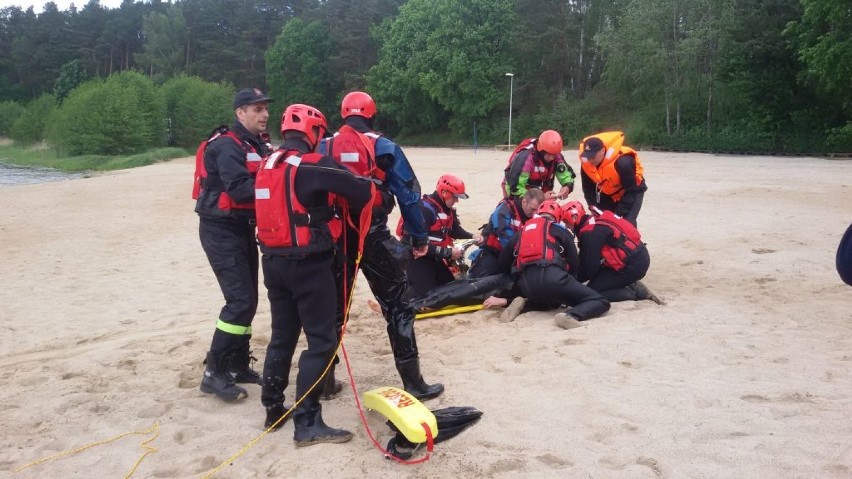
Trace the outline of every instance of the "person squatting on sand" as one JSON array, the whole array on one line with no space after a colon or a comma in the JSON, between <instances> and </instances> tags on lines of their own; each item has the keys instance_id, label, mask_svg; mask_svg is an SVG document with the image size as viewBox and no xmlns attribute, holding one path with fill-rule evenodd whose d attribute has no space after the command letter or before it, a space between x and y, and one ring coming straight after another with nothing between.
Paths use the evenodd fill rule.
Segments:
<instances>
[{"instance_id":1,"label":"person squatting on sand","mask_svg":"<svg viewBox=\"0 0 852 479\"><path fill-rule=\"evenodd\" d=\"M199 235L201 244L215 275L226 302L221 309L209 351L206 356L206 367L200 387L201 391L230 401L246 397L247 391L235 383L260 383L260 375L250 368L251 355L249 348L252 321L256 312L258 297L258 254L255 236L255 175L261 159L268 153L265 144L259 136L266 128L269 113L267 104L272 100L258 89L247 88L237 91L233 104L236 120L229 130L226 126L218 127L207 141L203 151L203 165L196 165L196 177L197 199L195 210L199 217Z\"/></svg>"},{"instance_id":2,"label":"person squatting on sand","mask_svg":"<svg viewBox=\"0 0 852 479\"><path fill-rule=\"evenodd\" d=\"M597 214L588 216L582 204L575 200L562 205L562 223L577 236L580 269L576 279L582 282L588 281L587 286L602 294L609 302L636 300L651 300L662 305L661 300L639 281L646 275L650 265L650 257L647 247L641 240L641 235L632 223L608 211L593 209Z\"/></svg>"},{"instance_id":3,"label":"person squatting on sand","mask_svg":"<svg viewBox=\"0 0 852 479\"><path fill-rule=\"evenodd\" d=\"M589 207L595 206L602 210L608 210L638 226L637 220L647 186L643 174L643 166L636 151L624 145L624 134L619 131L608 131L585 137L579 147L581 166L581 179L584 196Z\"/></svg>"},{"instance_id":4,"label":"person squatting on sand","mask_svg":"<svg viewBox=\"0 0 852 479\"><path fill-rule=\"evenodd\" d=\"M427 252L428 235L420 207L420 187L413 169L401 148L392 141L373 130L373 120L376 114L376 104L366 92L355 91L345 95L341 105L341 115L345 123L333 137L322 141L318 152L329 155L357 175L371 177L381 182L381 187L373 199L372 222L366 237L360 267L380 307L387 324L387 330L397 369L402 380L404 389L421 400L438 397L445 388L441 383L427 384L422 377L414 328L415 312L408 300L408 279L405 268L411 256L418 258ZM348 253L341 271L339 291L349 294L354 276L355 256L348 252L357 251L358 233L346 223L341 241L341 250ZM394 199L398 203L414 248L410 251L391 234L387 226L387 218L394 205ZM338 323L342 324L344 311L349 297L343 297L338 305Z\"/></svg>"},{"instance_id":5,"label":"person squatting on sand","mask_svg":"<svg viewBox=\"0 0 852 479\"><path fill-rule=\"evenodd\" d=\"M462 227L455 207L459 199L468 199L463 180L453 175L445 174L438 179L434 193L422 196L420 207L429 235L428 249L426 254L409 262L407 270L411 286L411 294L420 297L437 287L456 280L456 273L452 270L455 262L462 259L463 250L453 245L455 239L473 239L477 243L481 242L481 236L467 231ZM400 218L396 233L404 243L412 243L406 230L404 219Z\"/></svg>"},{"instance_id":6,"label":"person squatting on sand","mask_svg":"<svg viewBox=\"0 0 852 479\"><path fill-rule=\"evenodd\" d=\"M280 428L284 424L280 419L287 409L284 405L284 391L288 384L292 359L302 329L305 333L308 348L300 354L295 397L305 396L293 411L294 439L297 446L328 442L346 442L352 438L352 432L327 426L322 419L320 399L322 388L319 383L325 368L334 357L338 339L336 324L337 300L336 283L333 271L335 240L333 231L340 231L340 225L330 229L329 223L342 221L336 215L335 202L347 201L357 216L371 198L371 183L365 179L356 177L329 157L312 152L328 129L326 119L320 111L308 105L296 104L287 107L281 120L282 146L265 161L257 177L256 203L258 234L265 283L271 308L272 330L264 365L261 401L266 410L265 427Z\"/></svg>"},{"instance_id":7,"label":"person squatting on sand","mask_svg":"<svg viewBox=\"0 0 852 479\"><path fill-rule=\"evenodd\" d=\"M578 270L579 260L573 237L559 222L561 215L561 208L555 200L545 200L538 209L536 216L525 223L519 235L514 238L501 253L499 263L501 270L512 272L516 277L516 283L523 297L514 300L510 306L513 312L517 308L516 316L525 307L523 298L530 303L530 309L548 310L568 306L564 313L576 321L583 321L600 316L610 310L610 303L597 292L579 282L574 275ZM493 307L495 300L490 301L484 306Z\"/></svg>"},{"instance_id":8,"label":"person squatting on sand","mask_svg":"<svg viewBox=\"0 0 852 479\"><path fill-rule=\"evenodd\" d=\"M499 274L498 260L500 253L514 236L519 232L523 224L532 217L545 197L544 193L538 188L528 188L521 197L513 196L502 199L490 216L489 222L482 227L482 239L480 248L473 253L469 278L479 278Z\"/></svg>"},{"instance_id":9,"label":"person squatting on sand","mask_svg":"<svg viewBox=\"0 0 852 479\"><path fill-rule=\"evenodd\" d=\"M529 138L522 141L511 154L507 165L504 171L502 186L504 197L522 196L528 188L540 188L548 198L555 196L560 199L566 199L573 189L576 175L561 153L563 146L563 142L559 133L553 130L546 130L537 138ZM554 184L555 177L562 186L558 194L553 192Z\"/></svg>"}]
</instances>

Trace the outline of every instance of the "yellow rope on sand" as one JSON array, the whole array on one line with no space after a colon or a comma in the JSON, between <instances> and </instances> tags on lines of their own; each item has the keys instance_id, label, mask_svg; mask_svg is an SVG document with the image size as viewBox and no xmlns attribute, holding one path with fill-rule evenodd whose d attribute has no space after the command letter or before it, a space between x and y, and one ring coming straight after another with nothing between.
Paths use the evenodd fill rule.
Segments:
<instances>
[{"instance_id":1,"label":"yellow rope on sand","mask_svg":"<svg viewBox=\"0 0 852 479\"><path fill-rule=\"evenodd\" d=\"M154 423L147 431L133 431L124 433L108 439L88 444L77 448L64 451L42 459L37 460L16 468L13 472L17 473L30 467L58 458L75 454L96 446L107 444L118 440L124 437L132 435L145 435L154 433L154 436L141 443L142 449L146 451L137 461L125 477L127 479L133 474L146 456L158 450L148 444L159 436L159 423Z\"/></svg>"},{"instance_id":2,"label":"yellow rope on sand","mask_svg":"<svg viewBox=\"0 0 852 479\"><path fill-rule=\"evenodd\" d=\"M334 363L334 357L333 355L326 367L319 377L308 389L302 396L297 399L291 408L287 411L274 423L254 438L247 443L238 451L211 470L204 475L202 479L207 479L211 478L218 472L227 465L231 464L245 454L270 432L276 428L278 424L285 420L298 405L324 380L325 376ZM363 254L359 253L355 262L355 266L356 275L353 279L344 314L344 322L342 326L340 338L338 340L336 352L340 350L349 316L349 311L352 304L352 298L357 278L357 271Z\"/></svg>"}]
</instances>

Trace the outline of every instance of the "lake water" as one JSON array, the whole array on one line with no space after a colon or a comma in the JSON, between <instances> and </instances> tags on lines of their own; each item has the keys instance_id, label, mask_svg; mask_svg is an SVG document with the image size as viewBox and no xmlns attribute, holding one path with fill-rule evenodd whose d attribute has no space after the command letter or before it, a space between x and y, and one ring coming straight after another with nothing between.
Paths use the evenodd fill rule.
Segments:
<instances>
[{"instance_id":1,"label":"lake water","mask_svg":"<svg viewBox=\"0 0 852 479\"><path fill-rule=\"evenodd\" d=\"M28 167L4 164L0 161L0 188L15 185L49 182L81 177L85 176L85 173L70 173L48 168Z\"/></svg>"}]
</instances>

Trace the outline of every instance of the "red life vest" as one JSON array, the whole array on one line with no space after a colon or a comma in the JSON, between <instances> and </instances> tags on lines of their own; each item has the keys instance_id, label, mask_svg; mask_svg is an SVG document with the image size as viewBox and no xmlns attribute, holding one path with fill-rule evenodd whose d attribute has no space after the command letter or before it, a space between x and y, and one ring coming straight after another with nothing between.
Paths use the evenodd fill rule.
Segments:
<instances>
[{"instance_id":1,"label":"red life vest","mask_svg":"<svg viewBox=\"0 0 852 479\"><path fill-rule=\"evenodd\" d=\"M297 197L295 189L295 179L298 173L298 167L302 164L316 164L323 156L319 154L311 153L301 155L295 150L284 151L280 150L275 152L264 161L263 166L258 172L255 182L255 199L257 222L257 238L260 245L269 248L285 248L306 251L314 239L310 226L329 220L331 216L331 207L327 217L313 218ZM330 198L329 205L334 201Z\"/></svg>"},{"instance_id":2,"label":"red life vest","mask_svg":"<svg viewBox=\"0 0 852 479\"><path fill-rule=\"evenodd\" d=\"M498 253L502 251L503 247L497 234L492 230L492 226L489 219L487 226L483 229L484 245L489 248ZM519 232L523 224L521 220L521 215L516 206L513 198L508 198L501 201L507 205L510 211L511 217L510 227L515 234Z\"/></svg>"},{"instance_id":3,"label":"red life vest","mask_svg":"<svg viewBox=\"0 0 852 479\"><path fill-rule=\"evenodd\" d=\"M546 265L555 264L565 267L565 262L561 254L561 247L550 231L553 221L540 216L536 216L525 223L521 230L516 249L515 269L520 270L529 265Z\"/></svg>"},{"instance_id":4,"label":"red life vest","mask_svg":"<svg viewBox=\"0 0 852 479\"><path fill-rule=\"evenodd\" d=\"M429 244L444 247L452 247L454 243L454 239L450 236L455 220L455 210L451 208L444 209L442 205L429 195L424 195L421 200L425 206L433 212L435 219L428 227L428 234ZM404 219L400 217L396 230L396 234L400 239L405 234L404 227Z\"/></svg>"},{"instance_id":5,"label":"red life vest","mask_svg":"<svg viewBox=\"0 0 852 479\"><path fill-rule=\"evenodd\" d=\"M238 144L246 153L246 166L250 174L254 177L259 169L262 159L257 150L249 142L244 142L233 132L223 125L217 128L211 137L201 142L196 152L194 179L192 191L192 199L197 200L201 194L208 176L204 160L205 153L208 145L213 141L219 138L226 137L230 138ZM227 211L234 209L254 209L254 203L235 203L226 192L222 191L218 199L217 207L222 210Z\"/></svg>"},{"instance_id":6,"label":"red life vest","mask_svg":"<svg viewBox=\"0 0 852 479\"><path fill-rule=\"evenodd\" d=\"M375 144L381 135L373 132L361 133L345 123L327 143L327 151L329 156L356 175L374 178L385 182L386 173L376 165ZM373 206L382 206L382 198L378 187L373 194Z\"/></svg>"},{"instance_id":7,"label":"red life vest","mask_svg":"<svg viewBox=\"0 0 852 479\"><path fill-rule=\"evenodd\" d=\"M612 231L612 236L601 250L602 264L615 271L621 271L625 266L626 260L643 245L640 234L633 224L621 217L616 215L610 211L606 210L596 217L592 216L579 231L579 235L591 231L597 225L605 225Z\"/></svg>"},{"instance_id":8,"label":"red life vest","mask_svg":"<svg viewBox=\"0 0 852 479\"><path fill-rule=\"evenodd\" d=\"M507 186L506 179L512 166L513 161L518 153L524 150L528 150L533 163L533 167L529 174L527 182L527 188L536 187L541 189L545 193L551 191L553 187L553 182L555 175L555 167L559 158L550 163L544 162L539 156L536 149L537 137L523 139L520 143L509 157L508 162L504 170L504 176L502 186L504 197L511 196L511 192L507 192L508 184Z\"/></svg>"}]
</instances>

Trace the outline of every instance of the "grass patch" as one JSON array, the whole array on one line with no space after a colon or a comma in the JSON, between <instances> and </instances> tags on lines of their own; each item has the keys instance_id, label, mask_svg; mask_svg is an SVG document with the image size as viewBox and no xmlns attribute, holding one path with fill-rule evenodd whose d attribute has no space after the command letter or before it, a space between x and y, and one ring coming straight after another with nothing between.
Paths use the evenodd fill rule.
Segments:
<instances>
[{"instance_id":1,"label":"grass patch","mask_svg":"<svg viewBox=\"0 0 852 479\"><path fill-rule=\"evenodd\" d=\"M66 157L59 156L54 150L42 147L23 147L12 145L0 145L0 162L13 165L54 168L60 170L72 172L89 171L104 171L124 169L148 165L158 162L192 155L192 153L182 148L160 148L137 154L122 156L89 155Z\"/></svg>"}]
</instances>

